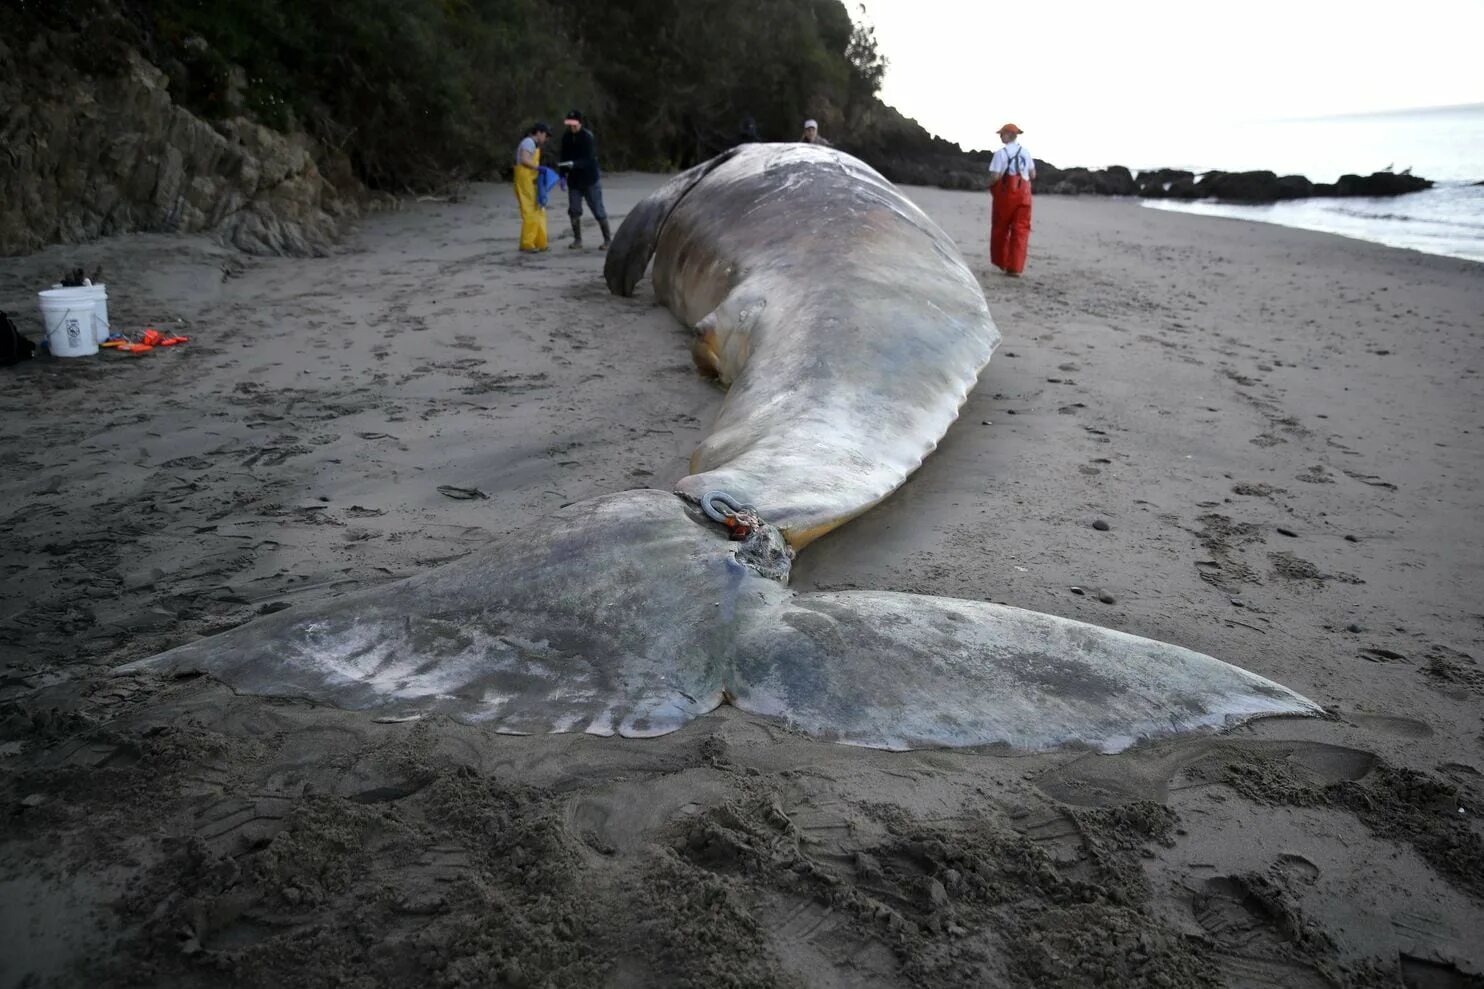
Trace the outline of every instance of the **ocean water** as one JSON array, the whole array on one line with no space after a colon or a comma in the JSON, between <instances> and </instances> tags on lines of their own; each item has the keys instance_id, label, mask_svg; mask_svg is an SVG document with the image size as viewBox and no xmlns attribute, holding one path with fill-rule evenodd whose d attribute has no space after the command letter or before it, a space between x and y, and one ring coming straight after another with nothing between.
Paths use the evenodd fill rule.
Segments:
<instances>
[{"instance_id":1,"label":"ocean water","mask_svg":"<svg viewBox=\"0 0 1484 989\"><path fill-rule=\"evenodd\" d=\"M1255 206L1200 201L1185 203L1145 200L1144 206L1174 211L1238 218L1336 234L1426 253L1484 262L1484 186L1454 183L1399 197L1367 198L1309 199Z\"/></svg>"},{"instance_id":2,"label":"ocean water","mask_svg":"<svg viewBox=\"0 0 1484 989\"><path fill-rule=\"evenodd\" d=\"M1434 254L1484 261L1484 186L1473 185L1484 180L1484 104L1323 118L1244 122L1205 129L1198 128L1133 135L1107 133L1059 149L1070 163L1123 164L1133 168L1175 167L1200 172L1215 169L1230 171L1266 169L1282 174L1302 174L1317 182L1332 182L1341 174L1405 169L1439 183L1434 189L1399 197L1379 199L1311 199L1262 206L1145 201L1152 208L1235 217L1333 233Z\"/></svg>"}]
</instances>

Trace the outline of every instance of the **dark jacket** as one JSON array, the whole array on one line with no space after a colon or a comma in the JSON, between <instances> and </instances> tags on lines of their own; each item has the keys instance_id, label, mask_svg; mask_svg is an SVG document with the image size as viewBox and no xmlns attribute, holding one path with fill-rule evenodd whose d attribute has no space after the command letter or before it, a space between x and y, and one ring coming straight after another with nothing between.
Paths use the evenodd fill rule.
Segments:
<instances>
[{"instance_id":1,"label":"dark jacket","mask_svg":"<svg viewBox=\"0 0 1484 989\"><path fill-rule=\"evenodd\" d=\"M596 152L595 136L585 127L574 133L567 129L562 135L559 162L572 162L571 167L563 169L570 188L585 189L599 183L600 176Z\"/></svg>"}]
</instances>

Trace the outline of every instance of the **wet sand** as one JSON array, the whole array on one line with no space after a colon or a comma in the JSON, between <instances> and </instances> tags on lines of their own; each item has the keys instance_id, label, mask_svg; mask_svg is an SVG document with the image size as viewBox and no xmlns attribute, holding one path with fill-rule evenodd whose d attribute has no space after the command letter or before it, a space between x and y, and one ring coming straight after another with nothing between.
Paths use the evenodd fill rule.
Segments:
<instances>
[{"instance_id":1,"label":"wet sand","mask_svg":"<svg viewBox=\"0 0 1484 989\"><path fill-rule=\"evenodd\" d=\"M240 697L214 681L109 677L110 667L275 610L430 569L571 501L676 480L719 405L721 392L691 369L684 331L643 286L634 300L608 295L597 250L568 251L559 210L549 255L519 256L513 200L505 187L475 186L466 199L376 215L332 258L252 259L196 238L134 235L0 262L0 302L35 336L33 292L73 265L104 265L116 325L176 327L193 339L176 350L0 368L0 821L0 985L1021 986L1080 985L1469 985L1484 972L1484 667L1484 422L1484 267L1319 234L1093 200L1038 198L1029 271L1017 282L986 268L987 197L909 189L971 257L1005 340L940 448L895 497L804 551L792 579L799 588L873 588L989 599L1179 643L1271 677L1326 705L1329 719L1271 719L1228 734L1099 754L1007 757L964 751L890 754L819 743L726 707L661 740L504 736L442 720L398 724L292 701ZM660 180L634 174L604 179L616 219Z\"/></svg>"}]
</instances>

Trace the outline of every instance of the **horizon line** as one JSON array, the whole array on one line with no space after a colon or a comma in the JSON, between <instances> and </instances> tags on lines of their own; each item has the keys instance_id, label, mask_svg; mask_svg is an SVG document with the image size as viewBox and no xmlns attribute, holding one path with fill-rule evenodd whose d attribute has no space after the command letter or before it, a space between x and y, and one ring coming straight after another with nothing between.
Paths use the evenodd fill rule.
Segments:
<instances>
[{"instance_id":1,"label":"horizon line","mask_svg":"<svg viewBox=\"0 0 1484 989\"><path fill-rule=\"evenodd\" d=\"M1484 101L1463 103L1441 104L1334 113L1307 114L1302 116L1271 118L1249 118L1231 123L1251 125L1314 122L1393 116L1408 114L1440 114L1471 111L1484 112ZM991 148L971 148L960 140L932 131L914 116L899 107L878 97L879 101L889 109L918 125L933 138L948 141L958 145L965 154L994 150Z\"/></svg>"},{"instance_id":2,"label":"horizon line","mask_svg":"<svg viewBox=\"0 0 1484 989\"><path fill-rule=\"evenodd\" d=\"M1331 113L1307 114L1301 116L1276 118L1273 122L1305 122L1365 117L1392 116L1410 113L1440 113L1484 110L1484 101L1462 103L1441 104Z\"/></svg>"}]
</instances>

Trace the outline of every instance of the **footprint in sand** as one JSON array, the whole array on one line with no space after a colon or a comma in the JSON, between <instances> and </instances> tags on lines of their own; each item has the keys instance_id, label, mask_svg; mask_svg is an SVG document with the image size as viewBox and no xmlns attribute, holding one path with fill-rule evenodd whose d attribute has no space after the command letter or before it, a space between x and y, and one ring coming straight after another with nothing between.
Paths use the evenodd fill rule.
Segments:
<instances>
[{"instance_id":1,"label":"footprint in sand","mask_svg":"<svg viewBox=\"0 0 1484 989\"><path fill-rule=\"evenodd\" d=\"M1427 650L1425 663L1421 671L1434 686L1461 698L1470 693L1484 695L1484 671L1470 654L1439 645L1430 645Z\"/></svg>"},{"instance_id":2,"label":"footprint in sand","mask_svg":"<svg viewBox=\"0 0 1484 989\"><path fill-rule=\"evenodd\" d=\"M1427 723L1413 718L1376 714L1343 713L1339 715L1346 721L1368 730L1410 739L1431 738L1435 731Z\"/></svg>"},{"instance_id":3,"label":"footprint in sand","mask_svg":"<svg viewBox=\"0 0 1484 989\"><path fill-rule=\"evenodd\" d=\"M1295 853L1282 853L1271 867L1274 873L1292 883L1300 883L1304 885L1311 885L1317 882L1321 874L1319 867L1305 856Z\"/></svg>"},{"instance_id":4,"label":"footprint in sand","mask_svg":"<svg viewBox=\"0 0 1484 989\"><path fill-rule=\"evenodd\" d=\"M1224 956L1223 970L1233 984L1317 989L1333 984L1324 974L1335 953L1335 944L1326 934L1308 924L1291 898L1277 883L1255 874L1214 877L1192 892L1191 909L1196 923L1204 930L1216 953Z\"/></svg>"},{"instance_id":5,"label":"footprint in sand","mask_svg":"<svg viewBox=\"0 0 1484 989\"><path fill-rule=\"evenodd\" d=\"M1334 484L1334 479L1323 465L1314 465L1307 468L1304 473L1296 475L1296 479L1303 483L1316 484Z\"/></svg>"},{"instance_id":6,"label":"footprint in sand","mask_svg":"<svg viewBox=\"0 0 1484 989\"><path fill-rule=\"evenodd\" d=\"M1408 989L1476 989L1481 984L1478 975L1463 973L1456 964L1440 962L1403 953L1399 957L1401 984Z\"/></svg>"},{"instance_id":7,"label":"footprint in sand","mask_svg":"<svg viewBox=\"0 0 1484 989\"><path fill-rule=\"evenodd\" d=\"M1368 751L1321 742L1236 740L1228 738L1195 740L1144 747L1115 755L1086 755L1049 771L1035 780L1035 787L1051 798L1072 806L1105 807L1136 800L1165 801L1173 791L1222 783L1233 767L1244 770L1253 766L1265 773L1280 772L1300 785L1323 786L1364 778L1376 767L1379 757Z\"/></svg>"},{"instance_id":8,"label":"footprint in sand","mask_svg":"<svg viewBox=\"0 0 1484 989\"><path fill-rule=\"evenodd\" d=\"M1268 559L1272 567L1271 576L1309 584L1315 587L1323 587L1327 582L1334 581L1350 584L1365 584L1364 580L1353 575L1341 573L1327 573L1322 571L1314 564L1288 551L1268 553ZM1287 534L1286 530L1278 529L1282 533Z\"/></svg>"},{"instance_id":9,"label":"footprint in sand","mask_svg":"<svg viewBox=\"0 0 1484 989\"><path fill-rule=\"evenodd\" d=\"M1241 496L1269 498L1276 494L1286 494L1285 489L1263 483L1251 482L1241 482L1234 485L1231 489L1233 493Z\"/></svg>"},{"instance_id":10,"label":"footprint in sand","mask_svg":"<svg viewBox=\"0 0 1484 989\"><path fill-rule=\"evenodd\" d=\"M603 856L625 856L647 847L659 832L679 821L690 818L727 800L728 790L725 781L714 778L714 774L696 771L662 777L656 781L620 783L588 791L568 801L563 814L566 830L579 838L589 849Z\"/></svg>"}]
</instances>

